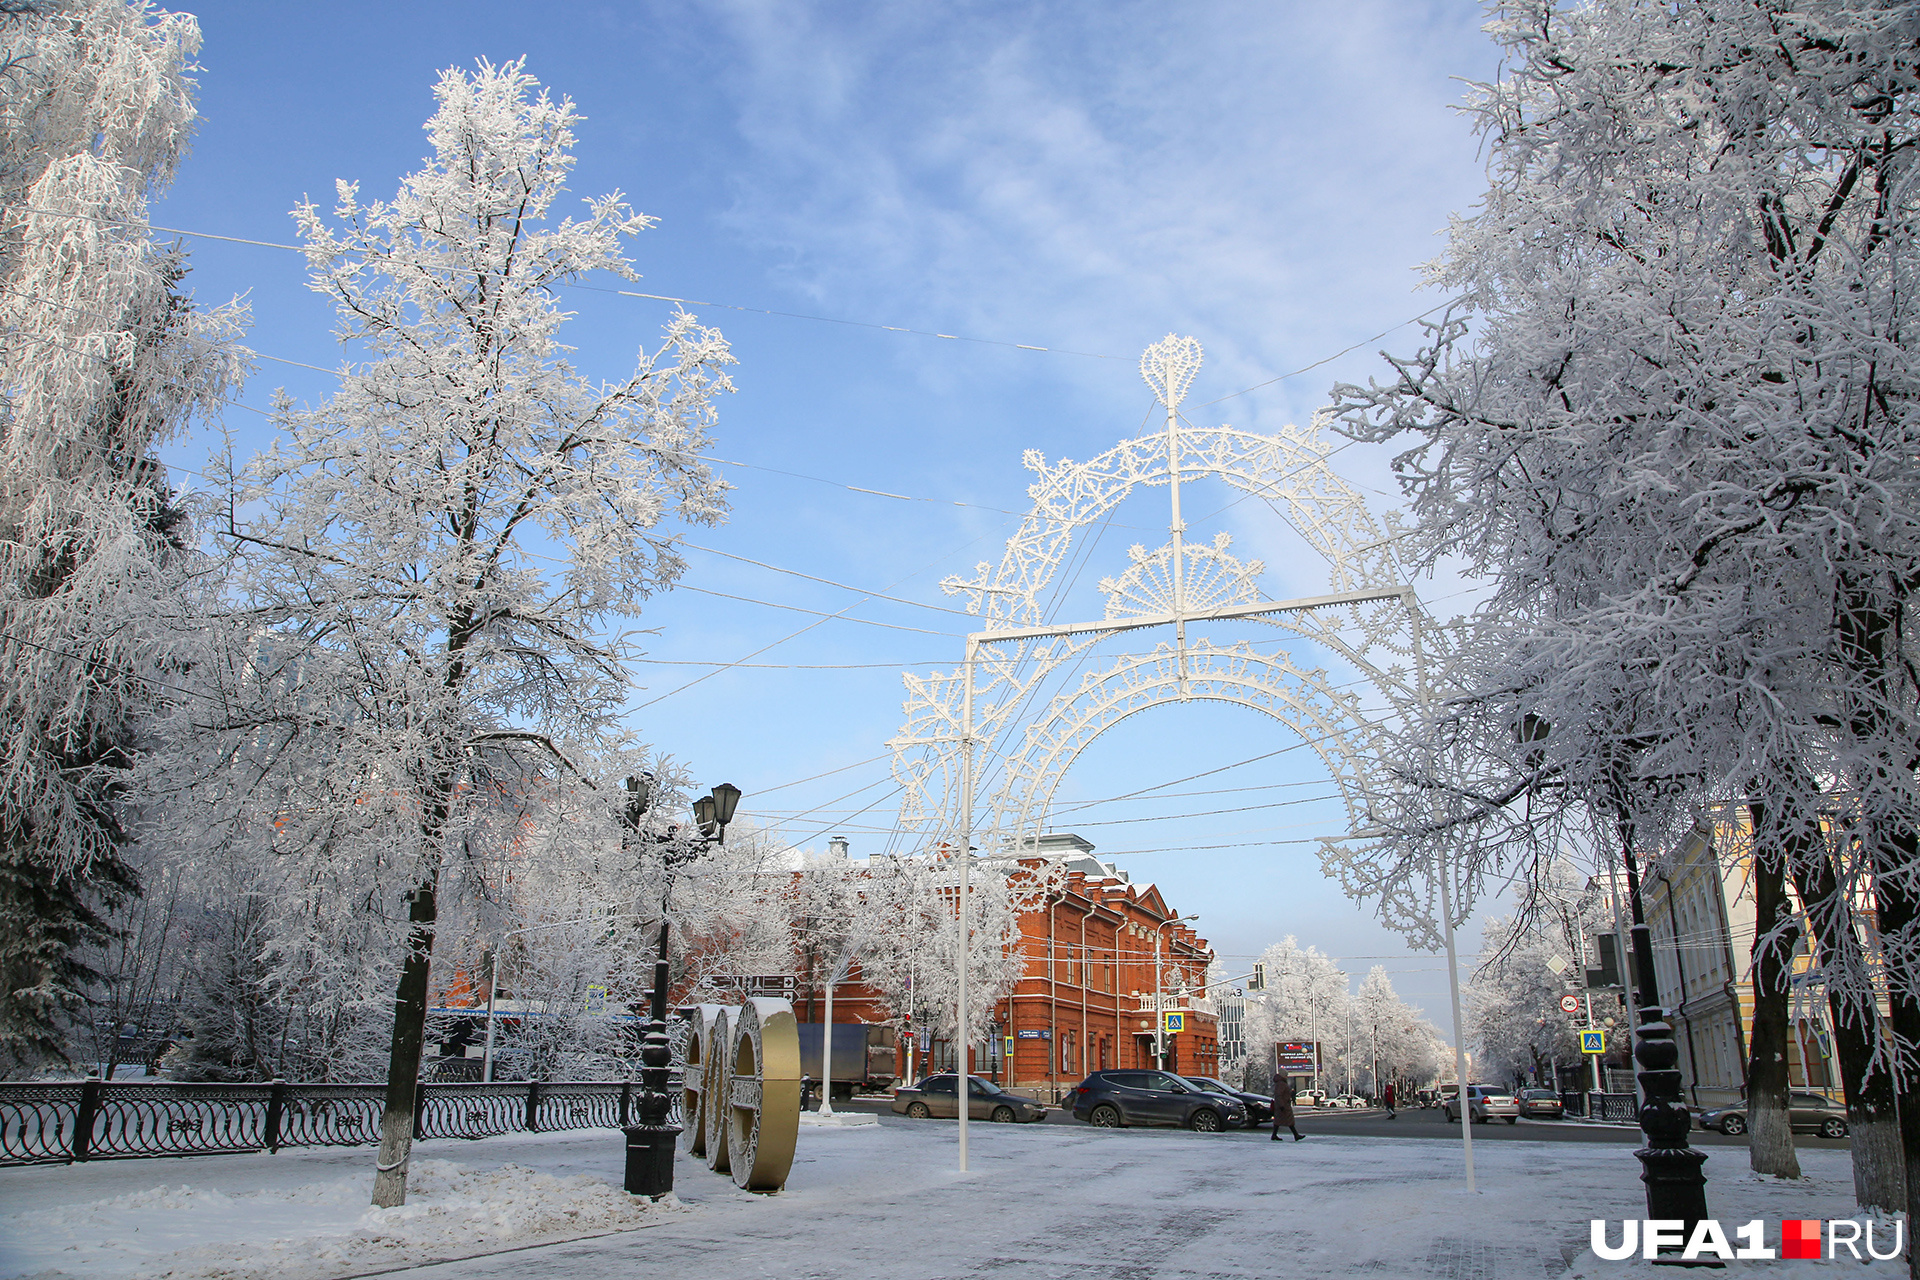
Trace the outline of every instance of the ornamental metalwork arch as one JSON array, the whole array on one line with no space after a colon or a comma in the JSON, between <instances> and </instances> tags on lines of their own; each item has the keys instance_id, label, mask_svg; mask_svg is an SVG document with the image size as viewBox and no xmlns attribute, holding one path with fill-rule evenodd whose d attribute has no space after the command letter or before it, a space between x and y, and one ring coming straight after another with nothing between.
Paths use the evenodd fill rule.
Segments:
<instances>
[{"instance_id":1,"label":"ornamental metalwork arch","mask_svg":"<svg viewBox=\"0 0 1920 1280\"><path fill-rule=\"evenodd\" d=\"M1188 423L1179 409L1203 356L1195 339L1170 335L1144 352L1140 372L1166 413L1164 429L1120 443L1089 461L1047 463L1035 450L1025 454L1033 505L998 561L942 583L981 619L962 670L906 676L905 724L893 741L895 774L904 789L899 826L929 844L966 830L986 852L1020 849L1042 830L1054 793L1078 756L1109 729L1150 709L1193 701L1227 703L1260 712L1296 732L1327 766L1354 824L1362 823L1360 775L1374 755L1375 718L1362 713L1361 688L1396 712L1418 701L1422 660L1418 604L1392 553L1398 531L1376 519L1357 490L1333 470L1324 422L1271 434ZM1327 592L1299 599L1272 599L1263 589L1264 564L1235 556L1228 533L1189 542L1181 507L1183 483L1212 478L1275 509L1327 566ZM1168 542L1153 550L1134 545L1123 570L1100 581L1105 617L1084 623L1047 624L1042 599L1083 536L1142 486L1169 491ZM1323 668L1298 665L1290 652L1246 639L1217 643L1194 629L1231 620L1261 624L1321 647L1361 674L1358 684L1337 685ZM1085 666L1097 645L1119 632L1171 627L1172 638L1145 654L1122 655L1026 714L1047 680L1071 666ZM963 801L967 744L1000 744L986 764L992 783L980 813Z\"/></svg>"},{"instance_id":2,"label":"ornamental metalwork arch","mask_svg":"<svg viewBox=\"0 0 1920 1280\"><path fill-rule=\"evenodd\" d=\"M1358 872L1370 834L1366 776L1387 757L1382 724L1416 715L1431 687L1430 629L1392 551L1398 532L1376 520L1360 496L1330 465L1325 422L1268 435L1188 423L1179 410L1203 357L1197 340L1171 335L1146 349L1139 370L1165 412L1164 430L1119 443L1091 461L1049 463L1029 450L1033 505L996 565L982 562L972 576L943 582L984 625L968 634L959 670L925 676L906 673L905 726L890 744L904 794L899 826L931 851L980 851L997 858L1031 856L1059 782L1088 746L1119 723L1158 707L1209 700L1259 711L1293 731L1320 757L1340 791L1358 853L1343 839L1320 841L1323 865L1352 891L1362 883L1378 889L1382 920L1446 948L1454 1026L1461 1025L1451 870L1437 865L1424 889L1403 876L1390 885ZM1190 543L1182 510L1182 484L1204 476L1216 479L1280 513L1327 566L1327 592L1294 599L1271 599L1261 587L1265 565L1235 557L1228 535ZM1078 539L1141 486L1167 488L1169 500L1168 541L1154 551L1135 545L1122 572L1099 582L1106 608L1100 620L1049 624L1041 599ZM1219 644L1194 629L1231 620L1266 625L1327 651L1359 674L1348 686L1248 639ZM1037 715L1026 715L1047 680L1070 665L1085 666L1100 642L1120 633L1169 627L1174 637L1144 654L1123 655L1053 696ZM966 944L957 966L957 1028L969 1027ZM958 914L970 922L970 856L958 856ZM983 813L976 812L983 746L995 779ZM968 1107L958 1108L959 1168L967 1169ZM1470 1126L1461 1125L1469 1191L1473 1185ZM1365 714L1356 688L1367 689L1382 705ZM1456 1036L1457 1078L1470 1077Z\"/></svg>"}]
</instances>

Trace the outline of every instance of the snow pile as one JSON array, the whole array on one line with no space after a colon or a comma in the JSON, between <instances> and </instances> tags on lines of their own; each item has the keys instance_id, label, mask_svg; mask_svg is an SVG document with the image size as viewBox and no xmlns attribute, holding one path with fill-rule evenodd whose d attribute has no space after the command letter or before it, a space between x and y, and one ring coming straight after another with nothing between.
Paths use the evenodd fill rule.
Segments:
<instances>
[{"instance_id":1,"label":"snow pile","mask_svg":"<svg viewBox=\"0 0 1920 1280\"><path fill-rule=\"evenodd\" d=\"M513 1164L481 1170L444 1160L415 1160L410 1174L408 1204L388 1209L368 1208L373 1175L364 1173L287 1189L232 1192L186 1186L156 1188L85 1204L0 1219L0 1236L8 1241L0 1269L7 1277L187 1280L204 1277L222 1280L316 1280L379 1268L498 1250L503 1247L638 1227L680 1209L673 1199L658 1205L636 1199L598 1176L557 1176Z\"/></svg>"}]
</instances>

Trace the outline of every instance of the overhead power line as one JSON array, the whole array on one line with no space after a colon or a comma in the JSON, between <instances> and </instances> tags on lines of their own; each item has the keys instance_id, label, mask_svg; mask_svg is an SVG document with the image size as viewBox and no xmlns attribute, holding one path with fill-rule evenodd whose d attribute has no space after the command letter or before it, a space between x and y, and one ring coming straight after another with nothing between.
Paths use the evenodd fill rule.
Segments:
<instances>
[{"instance_id":1,"label":"overhead power line","mask_svg":"<svg viewBox=\"0 0 1920 1280\"><path fill-rule=\"evenodd\" d=\"M561 283L565 287L688 306L707 307L933 338L937 339L1104 360L1132 361L1132 357L1081 351L999 339L981 338L874 322L822 316L593 285L570 281ZM46 216L82 219L113 225L141 227L162 233L307 254L308 247L291 243L213 233L71 211L56 211L23 206L23 211ZM1204 403L1203 408L1270 386L1322 366L1452 304L1450 300L1314 362Z\"/></svg>"}]
</instances>

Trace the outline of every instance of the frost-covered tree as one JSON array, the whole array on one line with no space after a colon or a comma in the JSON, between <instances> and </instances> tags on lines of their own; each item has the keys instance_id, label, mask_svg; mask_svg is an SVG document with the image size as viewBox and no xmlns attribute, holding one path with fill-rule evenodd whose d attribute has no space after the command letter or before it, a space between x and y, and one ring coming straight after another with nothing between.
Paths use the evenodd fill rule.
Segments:
<instances>
[{"instance_id":1,"label":"frost-covered tree","mask_svg":"<svg viewBox=\"0 0 1920 1280\"><path fill-rule=\"evenodd\" d=\"M1486 951L1468 994L1467 1035L1479 1044L1479 1073L1485 1080L1526 1080L1548 1087L1557 1087L1556 1067L1583 1062L1576 1034L1558 1004L1567 983L1552 965L1557 959L1568 973L1582 967L1586 938L1611 931L1612 923L1603 898L1568 862L1558 861L1547 869L1540 910L1525 919L1514 917L1491 919L1484 928Z\"/></svg>"},{"instance_id":2,"label":"frost-covered tree","mask_svg":"<svg viewBox=\"0 0 1920 1280\"><path fill-rule=\"evenodd\" d=\"M558 218L554 209L572 166L577 114L569 101L553 101L518 64L482 64L472 74L450 69L438 81L426 162L389 201L362 202L354 185L340 183L332 221L310 202L296 208L315 290L335 301L341 338L356 358L329 401L309 410L280 401L278 443L236 475L227 537L257 629L252 643L224 672L223 697L242 710L227 725L223 773L279 848L348 875L369 899L364 910L401 943L375 1203L402 1203L443 870L461 859L468 829L516 790L578 769L580 755L614 738L613 719L626 691L628 642L604 628L671 584L683 568L667 525L720 520L725 488L700 459L731 358L722 336L680 313L629 376L607 384L580 375L560 343L558 286L592 270L631 277L622 242L650 224L615 195L587 201L581 216Z\"/></svg>"},{"instance_id":3,"label":"frost-covered tree","mask_svg":"<svg viewBox=\"0 0 1920 1280\"><path fill-rule=\"evenodd\" d=\"M1363 1066L1368 1092L1377 1098L1386 1082L1395 1081L1402 1089L1430 1081L1444 1055L1436 1030L1396 993L1384 966L1373 966L1348 1004L1353 1049L1359 1066Z\"/></svg>"},{"instance_id":4,"label":"frost-covered tree","mask_svg":"<svg viewBox=\"0 0 1920 1280\"><path fill-rule=\"evenodd\" d=\"M1375 799L1381 865L1427 867L1449 855L1487 874L1547 860L1571 824L1590 828L1620 855L1654 856L1714 801L1753 797L1767 812L1818 807L1808 789L1846 788L1861 796L1859 891L1876 896L1895 1031L1875 1066L1910 1093L1920 1044L1920 867L1913 856L1920 715L1905 608L1920 578L1920 417L1914 352L1920 15L1902 0L1518 1L1493 5L1490 31L1509 50L1508 74L1476 90L1469 107L1488 140L1490 187L1476 215L1458 220L1432 278L1460 301L1388 384L1338 390L1345 429L1364 440L1413 440L1397 463L1419 519L1413 542L1429 564L1452 555L1495 589L1460 648L1459 683L1408 738L1396 786ZM1790 1172L1783 1047L1757 1034L1750 1071L1755 1168ZM1771 885L1793 875L1791 828L1763 822L1755 872ZM1860 1019L1874 1016L1868 966L1843 966L1834 976ZM1755 941L1764 986L1788 923L1780 916ZM1906 1163L1920 1162L1920 1113L1901 1126ZM1890 1123L1885 1113L1858 1117L1860 1130Z\"/></svg>"},{"instance_id":5,"label":"frost-covered tree","mask_svg":"<svg viewBox=\"0 0 1920 1280\"><path fill-rule=\"evenodd\" d=\"M1330 1078L1343 1058L1350 991L1350 977L1316 947L1301 948L1291 935L1261 953L1266 979L1264 991L1247 993L1245 1011L1245 1035L1249 1048L1249 1063L1259 1063L1262 1079L1271 1070L1273 1045L1284 1040L1320 1044L1322 1078ZM1258 1084L1250 1078L1249 1088Z\"/></svg>"},{"instance_id":6,"label":"frost-covered tree","mask_svg":"<svg viewBox=\"0 0 1920 1280\"><path fill-rule=\"evenodd\" d=\"M1010 996L1027 967L1019 925L1020 913L1042 900L1056 882L1056 868L1040 858L1011 862L976 858L970 870L967 941L968 1017L963 1033L958 1026L958 969L962 953L958 866L949 852L938 851L928 854L871 859L864 865L862 891L871 923L859 966L861 981L879 992L891 1015L959 1045L974 1045L984 1036L999 1004Z\"/></svg>"},{"instance_id":7,"label":"frost-covered tree","mask_svg":"<svg viewBox=\"0 0 1920 1280\"><path fill-rule=\"evenodd\" d=\"M78 954L111 934L102 913L139 889L125 854L131 815L128 783L143 748L141 727L167 698L191 647L178 596L187 529L153 450L221 400L241 371L236 308L198 313L179 287L186 266L181 252L155 243L147 227L147 200L171 179L196 119L191 72L200 37L193 19L118 0L50 0L0 9L0 371L0 659L8 676L0 685L0 1070L65 1057L65 1025L98 975Z\"/></svg>"}]
</instances>

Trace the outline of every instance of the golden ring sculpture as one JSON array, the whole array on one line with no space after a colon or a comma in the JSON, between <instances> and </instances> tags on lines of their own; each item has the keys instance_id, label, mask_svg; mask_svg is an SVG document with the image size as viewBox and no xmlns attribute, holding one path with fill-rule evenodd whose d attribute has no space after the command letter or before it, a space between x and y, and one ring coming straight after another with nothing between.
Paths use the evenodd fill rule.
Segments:
<instances>
[{"instance_id":1,"label":"golden ring sculpture","mask_svg":"<svg viewBox=\"0 0 1920 1280\"><path fill-rule=\"evenodd\" d=\"M687 1058L683 1075L682 1106L683 1127L680 1137L681 1149L694 1158L704 1158L707 1152L706 1107L707 1090L706 1065L711 1057L715 1022L724 1014L724 1006L708 1003L695 1006L695 1017L687 1043Z\"/></svg>"},{"instance_id":2,"label":"golden ring sculpture","mask_svg":"<svg viewBox=\"0 0 1920 1280\"><path fill-rule=\"evenodd\" d=\"M724 1107L715 1108L726 1115L727 1157L735 1184L748 1191L774 1192L782 1189L791 1169L797 1141L801 1078L797 1025L790 1002L781 998L754 997L746 999L732 1020L730 1063L732 1069Z\"/></svg>"},{"instance_id":3,"label":"golden ring sculpture","mask_svg":"<svg viewBox=\"0 0 1920 1280\"><path fill-rule=\"evenodd\" d=\"M781 1191L791 1169L797 1143L801 1085L797 1023L789 1000L754 996L737 1008L707 1003L695 1007L696 1022L688 1041L682 1091L682 1149L692 1157L703 1158L711 1171L730 1174L738 1187L755 1192Z\"/></svg>"}]
</instances>

